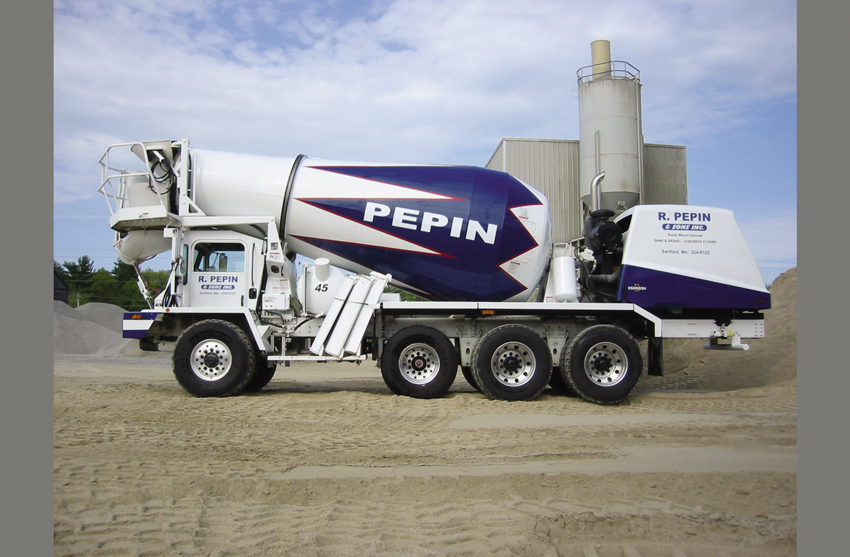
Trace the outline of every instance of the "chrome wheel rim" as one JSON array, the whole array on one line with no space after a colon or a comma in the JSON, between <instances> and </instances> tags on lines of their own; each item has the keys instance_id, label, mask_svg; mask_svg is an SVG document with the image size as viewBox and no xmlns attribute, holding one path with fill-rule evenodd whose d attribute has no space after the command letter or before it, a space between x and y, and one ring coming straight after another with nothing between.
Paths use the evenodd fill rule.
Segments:
<instances>
[{"instance_id":1,"label":"chrome wheel rim","mask_svg":"<svg viewBox=\"0 0 850 557\"><path fill-rule=\"evenodd\" d=\"M410 383L417 385L424 385L432 381L438 374L440 370L440 358L434 348L427 344L421 343L414 343L405 348L399 357L398 363L401 374L404 379Z\"/></svg>"},{"instance_id":2,"label":"chrome wheel rim","mask_svg":"<svg viewBox=\"0 0 850 557\"><path fill-rule=\"evenodd\" d=\"M202 380L210 382L220 380L228 374L232 366L232 354L229 347L221 341L213 339L207 339L197 344L191 353L190 362L190 366L194 374Z\"/></svg>"},{"instance_id":3,"label":"chrome wheel rim","mask_svg":"<svg viewBox=\"0 0 850 557\"><path fill-rule=\"evenodd\" d=\"M613 387L625 379L629 368L628 360L622 348L616 344L608 342L601 342L594 345L587 353L584 360L584 368L586 376L595 384L605 387Z\"/></svg>"},{"instance_id":4,"label":"chrome wheel rim","mask_svg":"<svg viewBox=\"0 0 850 557\"><path fill-rule=\"evenodd\" d=\"M513 387L518 387L524 385L533 378L536 367L536 359L532 350L525 344L518 342L508 342L499 346L494 352L490 362L492 373L501 384Z\"/></svg>"}]
</instances>

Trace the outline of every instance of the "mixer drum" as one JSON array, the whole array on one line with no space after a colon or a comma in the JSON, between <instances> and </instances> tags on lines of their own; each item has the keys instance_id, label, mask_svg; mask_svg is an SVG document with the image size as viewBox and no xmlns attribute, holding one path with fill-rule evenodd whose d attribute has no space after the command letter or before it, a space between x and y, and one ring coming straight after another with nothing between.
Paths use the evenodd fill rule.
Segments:
<instances>
[{"instance_id":1,"label":"mixer drum","mask_svg":"<svg viewBox=\"0 0 850 557\"><path fill-rule=\"evenodd\" d=\"M309 159L299 160L193 150L193 170L197 203L207 214L220 216L275 215L289 249L307 258L327 258L332 265L357 273L377 272L392 275L394 285L429 299L497 301L525 300L539 284L550 254L551 232L548 202L543 194L505 173L476 167L458 166L368 164Z\"/></svg>"}]
</instances>

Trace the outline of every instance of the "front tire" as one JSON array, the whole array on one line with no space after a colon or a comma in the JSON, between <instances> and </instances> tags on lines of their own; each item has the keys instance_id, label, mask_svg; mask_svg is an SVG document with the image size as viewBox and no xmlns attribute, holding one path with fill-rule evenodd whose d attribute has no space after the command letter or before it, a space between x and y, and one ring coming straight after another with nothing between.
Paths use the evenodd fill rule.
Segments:
<instances>
[{"instance_id":1,"label":"front tire","mask_svg":"<svg viewBox=\"0 0 850 557\"><path fill-rule=\"evenodd\" d=\"M435 329L425 326L412 326L401 330L392 336L384 347L381 357L381 371L385 382L394 394L426 399L441 397L449 390L456 377L459 358L453 344L444 334Z\"/></svg>"},{"instance_id":2,"label":"front tire","mask_svg":"<svg viewBox=\"0 0 850 557\"><path fill-rule=\"evenodd\" d=\"M596 325L582 331L574 337L566 351L562 353L561 369L567 382L576 393L586 400L599 404L613 404L624 400L636 387L641 377L643 364L638 344L631 334L620 328L610 325Z\"/></svg>"},{"instance_id":3,"label":"front tire","mask_svg":"<svg viewBox=\"0 0 850 557\"><path fill-rule=\"evenodd\" d=\"M255 354L251 343L242 329L228 322L217 320L205 320L192 325L183 332L178 339L173 356L173 371L178 382L187 392L197 397L224 397L234 395L242 391L252 378L255 371Z\"/></svg>"},{"instance_id":4,"label":"front tire","mask_svg":"<svg viewBox=\"0 0 850 557\"><path fill-rule=\"evenodd\" d=\"M514 401L536 399L548 385L552 372L552 361L546 342L534 331L526 326L516 325L502 325L491 330L484 336L475 348L472 355L472 371L476 383L482 392L491 398Z\"/></svg>"},{"instance_id":5,"label":"front tire","mask_svg":"<svg viewBox=\"0 0 850 557\"><path fill-rule=\"evenodd\" d=\"M277 366L274 362L269 362L264 356L255 356L255 370L254 374L243 390L247 392L256 392L261 390L268 385L276 373Z\"/></svg>"}]
</instances>

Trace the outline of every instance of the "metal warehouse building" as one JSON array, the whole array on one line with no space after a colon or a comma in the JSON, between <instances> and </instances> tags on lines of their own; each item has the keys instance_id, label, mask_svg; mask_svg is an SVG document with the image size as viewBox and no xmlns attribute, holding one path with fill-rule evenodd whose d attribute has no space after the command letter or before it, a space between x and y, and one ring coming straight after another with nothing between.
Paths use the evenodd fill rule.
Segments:
<instances>
[{"instance_id":1,"label":"metal warehouse building","mask_svg":"<svg viewBox=\"0 0 850 557\"><path fill-rule=\"evenodd\" d=\"M551 210L553 239L554 243L563 243L581 236L584 213L583 206L579 201L581 194L579 171L580 144L579 140L533 139L521 139L507 138L502 140L487 164L487 168L506 172L539 190L548 198ZM686 157L686 148L682 146L643 144L643 176L641 198L643 204L688 204Z\"/></svg>"}]
</instances>

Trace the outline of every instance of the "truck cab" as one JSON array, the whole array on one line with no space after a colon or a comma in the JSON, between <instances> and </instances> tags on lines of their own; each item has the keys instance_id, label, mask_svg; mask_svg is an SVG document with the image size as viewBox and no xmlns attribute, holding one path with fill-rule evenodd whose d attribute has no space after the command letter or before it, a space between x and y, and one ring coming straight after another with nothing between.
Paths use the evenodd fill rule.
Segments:
<instances>
[{"instance_id":1,"label":"truck cab","mask_svg":"<svg viewBox=\"0 0 850 557\"><path fill-rule=\"evenodd\" d=\"M262 253L262 241L247 237L241 238L231 232L217 231L194 231L183 236L183 257L188 257L184 275L178 283L182 305L213 308L240 307L256 308L259 277L262 272L262 260L257 264L255 255Z\"/></svg>"}]
</instances>

